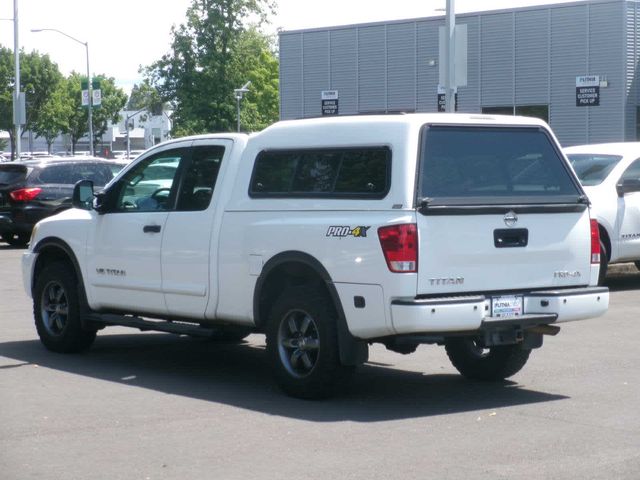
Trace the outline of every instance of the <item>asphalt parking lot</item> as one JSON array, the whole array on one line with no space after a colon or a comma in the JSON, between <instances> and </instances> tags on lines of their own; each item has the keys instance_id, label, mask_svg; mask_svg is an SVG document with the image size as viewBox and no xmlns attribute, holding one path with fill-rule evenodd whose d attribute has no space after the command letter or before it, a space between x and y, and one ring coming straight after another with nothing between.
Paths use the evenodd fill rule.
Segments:
<instances>
[{"instance_id":1,"label":"asphalt parking lot","mask_svg":"<svg viewBox=\"0 0 640 480\"><path fill-rule=\"evenodd\" d=\"M241 345L220 345L203 340L115 328L101 332L92 349L81 355L59 355L47 351L40 345L33 326L30 299L23 293L19 259L23 251L0 244L0 479L29 479L328 479L640 479L640 347L640 274L633 268L618 269L608 280L612 291L610 311L602 318L565 325L558 337L546 338L543 348L534 352L526 367L509 382L493 384L465 381L451 366L442 348L422 346L414 355L401 356L376 345L345 396L322 402L301 401L285 397L271 382L261 335Z\"/></svg>"}]
</instances>

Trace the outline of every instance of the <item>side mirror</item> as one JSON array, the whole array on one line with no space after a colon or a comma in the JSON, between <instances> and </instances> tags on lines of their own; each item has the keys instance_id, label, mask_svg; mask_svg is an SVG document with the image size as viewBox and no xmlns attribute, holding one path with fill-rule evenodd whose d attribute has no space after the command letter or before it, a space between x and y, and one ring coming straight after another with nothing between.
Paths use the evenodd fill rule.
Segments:
<instances>
[{"instance_id":1,"label":"side mirror","mask_svg":"<svg viewBox=\"0 0 640 480\"><path fill-rule=\"evenodd\" d=\"M616 185L616 189L619 197L623 197L625 193L636 192L640 192L640 179L628 178L622 181Z\"/></svg>"},{"instance_id":2,"label":"side mirror","mask_svg":"<svg viewBox=\"0 0 640 480\"><path fill-rule=\"evenodd\" d=\"M93 185L93 181L84 179L77 182L74 187L72 199L72 207L85 210L91 210L94 196Z\"/></svg>"},{"instance_id":3,"label":"side mirror","mask_svg":"<svg viewBox=\"0 0 640 480\"><path fill-rule=\"evenodd\" d=\"M94 210L100 214L105 214L107 209L106 204L106 193L105 189L95 193L93 199L93 206Z\"/></svg>"}]
</instances>

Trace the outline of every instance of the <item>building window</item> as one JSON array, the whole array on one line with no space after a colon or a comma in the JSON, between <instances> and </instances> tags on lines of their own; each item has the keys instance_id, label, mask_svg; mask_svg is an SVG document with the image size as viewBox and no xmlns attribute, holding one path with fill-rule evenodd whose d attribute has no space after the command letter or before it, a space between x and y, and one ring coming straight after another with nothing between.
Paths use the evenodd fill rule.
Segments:
<instances>
[{"instance_id":1,"label":"building window","mask_svg":"<svg viewBox=\"0 0 640 480\"><path fill-rule=\"evenodd\" d=\"M482 114L501 115L514 115L514 111L513 106L496 106L492 107L482 107Z\"/></svg>"},{"instance_id":2,"label":"building window","mask_svg":"<svg viewBox=\"0 0 640 480\"><path fill-rule=\"evenodd\" d=\"M482 107L482 114L503 115L514 115L534 117L542 120L548 123L549 119L549 109L548 105L522 105L518 106L500 106Z\"/></svg>"},{"instance_id":3,"label":"building window","mask_svg":"<svg viewBox=\"0 0 640 480\"><path fill-rule=\"evenodd\" d=\"M515 111L516 115L532 117L540 119L548 123L549 119L549 109L548 105L528 105L524 106L516 106Z\"/></svg>"}]
</instances>

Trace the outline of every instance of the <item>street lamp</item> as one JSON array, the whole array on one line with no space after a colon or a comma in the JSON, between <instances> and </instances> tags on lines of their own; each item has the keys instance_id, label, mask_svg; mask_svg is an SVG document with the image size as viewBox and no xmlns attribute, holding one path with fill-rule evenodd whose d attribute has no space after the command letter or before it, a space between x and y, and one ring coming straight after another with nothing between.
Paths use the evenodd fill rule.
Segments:
<instances>
[{"instance_id":1,"label":"street lamp","mask_svg":"<svg viewBox=\"0 0 640 480\"><path fill-rule=\"evenodd\" d=\"M144 108L143 108L131 114L127 113L125 117L125 124L126 146L126 159L129 160L130 158L130 143L129 124L130 120L135 116L148 109Z\"/></svg>"},{"instance_id":2,"label":"street lamp","mask_svg":"<svg viewBox=\"0 0 640 480\"><path fill-rule=\"evenodd\" d=\"M89 133L90 155L94 155L92 116L92 83L90 74L89 59L89 51L88 42L83 42L72 36L57 29L44 28L42 29L31 29L31 32L35 33L49 31L56 32L76 42L85 46L86 52L86 63L88 87L88 121Z\"/></svg>"},{"instance_id":3,"label":"street lamp","mask_svg":"<svg viewBox=\"0 0 640 480\"><path fill-rule=\"evenodd\" d=\"M239 132L241 131L240 118L240 104L244 94L249 91L249 86L251 85L251 81L249 81L239 89L234 89L235 97L237 101L237 131Z\"/></svg>"}]
</instances>

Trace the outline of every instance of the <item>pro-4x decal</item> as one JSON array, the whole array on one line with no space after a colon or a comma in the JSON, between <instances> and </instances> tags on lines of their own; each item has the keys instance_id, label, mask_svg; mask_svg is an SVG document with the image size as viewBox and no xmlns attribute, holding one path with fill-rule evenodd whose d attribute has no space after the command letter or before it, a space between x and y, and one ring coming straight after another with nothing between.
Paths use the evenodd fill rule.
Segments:
<instances>
[{"instance_id":1,"label":"pro-4x decal","mask_svg":"<svg viewBox=\"0 0 640 480\"><path fill-rule=\"evenodd\" d=\"M329 237L337 237L341 238L351 236L358 238L363 238L367 237L367 231L372 227L368 226L358 226L354 227L346 226L330 226L327 231L326 236Z\"/></svg>"}]
</instances>

